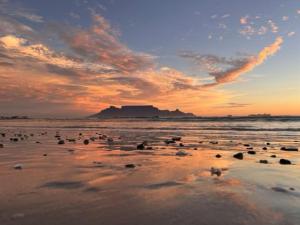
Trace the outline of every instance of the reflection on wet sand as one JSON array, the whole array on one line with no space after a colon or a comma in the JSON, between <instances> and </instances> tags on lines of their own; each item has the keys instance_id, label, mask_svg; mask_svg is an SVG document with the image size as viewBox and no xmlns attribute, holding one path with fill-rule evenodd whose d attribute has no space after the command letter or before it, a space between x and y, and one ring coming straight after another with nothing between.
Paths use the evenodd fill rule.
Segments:
<instances>
[{"instance_id":1,"label":"reflection on wet sand","mask_svg":"<svg viewBox=\"0 0 300 225\"><path fill-rule=\"evenodd\" d=\"M299 152L280 151L280 146L293 142L285 136L256 136L252 140L249 135L236 133L229 138L226 134L218 136L177 130L173 134L170 130L166 132L140 131L108 130L102 131L87 129L36 129L8 128L2 131L7 135L0 139L4 146L0 153L0 177L1 181L0 194L0 224L11 225L20 224L24 225L47 224L51 225L72 224L144 224L268 224L299 224L300 219L297 213L300 209ZM277 162L282 158L292 159L293 165L281 165ZM15 142L8 139L19 132L24 140ZM243 160L234 159L232 155L238 152L243 153ZM20 163L23 169L17 170L13 167ZM167 144L164 140L172 140L172 136L178 139ZM58 144L57 139L69 140L62 144ZM268 159L267 165L258 162L263 159ZM144 145L144 150L138 150L137 145ZM248 147L256 153L250 154ZM276 159L269 156L276 154ZM90 140L86 145L84 140ZM263 149L267 145L267 150Z\"/></svg>"}]
</instances>

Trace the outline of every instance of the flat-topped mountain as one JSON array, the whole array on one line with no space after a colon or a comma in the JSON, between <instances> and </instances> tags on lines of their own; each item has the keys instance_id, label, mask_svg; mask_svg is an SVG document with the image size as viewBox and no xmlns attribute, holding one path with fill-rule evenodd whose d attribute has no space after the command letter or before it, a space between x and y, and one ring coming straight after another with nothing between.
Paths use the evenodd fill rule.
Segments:
<instances>
[{"instance_id":1,"label":"flat-topped mountain","mask_svg":"<svg viewBox=\"0 0 300 225\"><path fill-rule=\"evenodd\" d=\"M144 117L194 117L195 115L191 113L185 113L177 109L175 111L165 110L161 110L151 105L136 105L130 106L123 106L120 108L114 106L110 106L110 107L103 110L98 113L91 116L89 117L94 118L125 118Z\"/></svg>"}]
</instances>

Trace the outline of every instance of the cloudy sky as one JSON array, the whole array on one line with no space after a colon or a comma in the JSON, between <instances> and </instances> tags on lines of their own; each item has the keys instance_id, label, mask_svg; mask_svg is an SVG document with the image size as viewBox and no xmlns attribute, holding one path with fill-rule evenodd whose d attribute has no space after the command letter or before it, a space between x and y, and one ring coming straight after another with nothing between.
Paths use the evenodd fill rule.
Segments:
<instances>
[{"instance_id":1,"label":"cloudy sky","mask_svg":"<svg viewBox=\"0 0 300 225\"><path fill-rule=\"evenodd\" d=\"M70 1L54 0L50 1L32 0L0 0L0 115L23 115L43 117L73 117L89 115L111 105L123 105L152 104L163 109L179 109L201 115L242 115L261 113L300 115L300 2L296 0L163 0L78 0Z\"/></svg>"}]
</instances>

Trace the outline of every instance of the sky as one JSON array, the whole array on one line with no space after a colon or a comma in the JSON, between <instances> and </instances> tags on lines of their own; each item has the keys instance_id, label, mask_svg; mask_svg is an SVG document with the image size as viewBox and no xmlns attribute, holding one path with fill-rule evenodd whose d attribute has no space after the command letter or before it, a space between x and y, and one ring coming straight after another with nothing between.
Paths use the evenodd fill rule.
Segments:
<instances>
[{"instance_id":1,"label":"sky","mask_svg":"<svg viewBox=\"0 0 300 225\"><path fill-rule=\"evenodd\" d=\"M0 115L25 115L33 117L79 117L93 114L111 105L153 105L163 109L173 110L177 109L203 116L242 115L265 113L276 115L300 115L300 1L294 0L162 0L81 0L51 1L29 0L0 0Z\"/></svg>"}]
</instances>

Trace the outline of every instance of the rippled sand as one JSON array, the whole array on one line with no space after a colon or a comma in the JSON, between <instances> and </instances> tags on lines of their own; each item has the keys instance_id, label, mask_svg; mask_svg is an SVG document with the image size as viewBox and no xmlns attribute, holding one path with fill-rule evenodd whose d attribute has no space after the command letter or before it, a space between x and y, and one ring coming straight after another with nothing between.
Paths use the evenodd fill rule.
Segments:
<instances>
[{"instance_id":1,"label":"rippled sand","mask_svg":"<svg viewBox=\"0 0 300 225\"><path fill-rule=\"evenodd\" d=\"M280 151L280 147L287 145L299 146L299 136L282 133L227 133L199 133L181 129L155 130L132 130L128 127L117 129L76 128L40 127L10 127L6 125L0 128L0 133L5 132L6 137L0 137L0 142L5 146L0 151L0 224L7 225L62 225L103 224L107 225L138 224L163 224L229 224L300 224L300 153ZM146 140L153 150L136 150L136 145ZM174 136L182 136L182 141L167 145L163 141ZM8 139L18 133L30 136L17 142L12 142ZM279 158L291 159L293 165L279 165ZM256 155L249 155L244 144L249 144L256 150ZM239 160L232 157L235 152L244 152L244 160ZM109 142L105 139L99 139L99 132L113 138L114 142ZM65 140L65 145L57 145L56 132ZM211 175L211 166L221 171L221 176ZM96 140L84 145L83 140L95 136ZM175 156L179 150L185 151L188 156ZM76 143L68 142L66 138L76 138ZM268 159L268 164L258 163L262 159ZM134 164L135 168L126 168L126 164ZM13 168L17 164L21 164L21 170ZM220 154L222 158L216 158L215 154ZM211 141L219 141L212 145ZM269 150L261 150L265 146ZM277 157L271 158L274 153ZM183 147L178 146L183 143Z\"/></svg>"}]
</instances>

